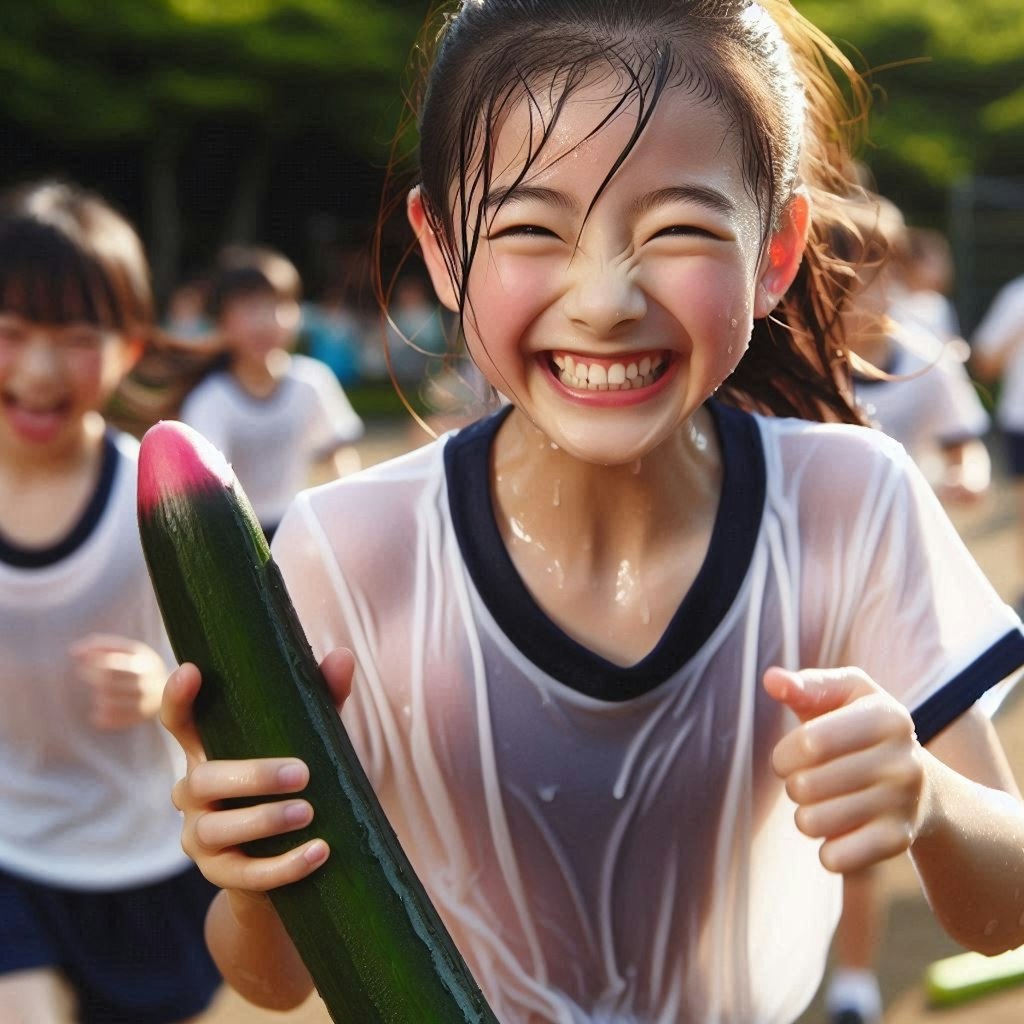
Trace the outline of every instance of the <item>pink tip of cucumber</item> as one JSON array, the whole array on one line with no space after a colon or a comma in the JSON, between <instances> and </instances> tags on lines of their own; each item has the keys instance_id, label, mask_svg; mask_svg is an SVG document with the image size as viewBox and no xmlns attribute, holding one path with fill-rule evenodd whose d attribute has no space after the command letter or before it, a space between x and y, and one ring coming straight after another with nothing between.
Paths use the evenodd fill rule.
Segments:
<instances>
[{"instance_id":1,"label":"pink tip of cucumber","mask_svg":"<svg viewBox=\"0 0 1024 1024\"><path fill-rule=\"evenodd\" d=\"M159 422L147 430L142 440L139 458L137 495L139 514L147 514L165 498L195 493L215 487L231 488L235 483L235 476L221 452L200 433L180 422L168 420Z\"/></svg>"}]
</instances>

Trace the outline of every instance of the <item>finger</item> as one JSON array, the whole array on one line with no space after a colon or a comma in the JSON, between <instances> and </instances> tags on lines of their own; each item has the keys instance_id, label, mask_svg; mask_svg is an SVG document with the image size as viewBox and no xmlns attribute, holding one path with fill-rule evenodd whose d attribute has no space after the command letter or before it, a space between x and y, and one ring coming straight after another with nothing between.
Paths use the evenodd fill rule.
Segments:
<instances>
[{"instance_id":1,"label":"finger","mask_svg":"<svg viewBox=\"0 0 1024 1024\"><path fill-rule=\"evenodd\" d=\"M161 723L180 745L185 753L190 768L206 759L205 751L193 718L193 705L201 685L201 677L196 665L185 663L171 673L163 692L160 715Z\"/></svg>"},{"instance_id":2,"label":"finger","mask_svg":"<svg viewBox=\"0 0 1024 1024\"><path fill-rule=\"evenodd\" d=\"M885 785L877 785L812 805L799 807L794 815L797 826L802 833L813 839L829 839L845 835L893 812L891 791Z\"/></svg>"},{"instance_id":3,"label":"finger","mask_svg":"<svg viewBox=\"0 0 1024 1024\"><path fill-rule=\"evenodd\" d=\"M892 741L910 743L916 734L910 713L894 699L880 692L857 699L850 704L807 721L784 736L776 746L773 755L773 765L777 773L785 777L796 771L842 757L857 751Z\"/></svg>"},{"instance_id":4,"label":"finger","mask_svg":"<svg viewBox=\"0 0 1024 1024\"><path fill-rule=\"evenodd\" d=\"M302 761L292 758L261 758L259 759L205 761L195 766L188 774L188 785L191 802L196 805L209 805L225 800L243 797L266 797L302 791L309 782L309 770Z\"/></svg>"},{"instance_id":5,"label":"finger","mask_svg":"<svg viewBox=\"0 0 1024 1024\"><path fill-rule=\"evenodd\" d=\"M321 663L320 667L336 706L340 708L351 692L352 677L354 672L355 662L354 656L351 651L346 648L337 648L326 655Z\"/></svg>"},{"instance_id":6,"label":"finger","mask_svg":"<svg viewBox=\"0 0 1024 1024\"><path fill-rule=\"evenodd\" d=\"M212 852L240 845L254 840L288 833L307 826L313 819L313 808L306 800L281 800L249 807L206 813L198 816L191 831L198 848Z\"/></svg>"},{"instance_id":7,"label":"finger","mask_svg":"<svg viewBox=\"0 0 1024 1024\"><path fill-rule=\"evenodd\" d=\"M152 663L143 655L138 652L110 651L88 651L76 657L81 674L120 676L124 677L137 678L148 669L152 667Z\"/></svg>"},{"instance_id":8,"label":"finger","mask_svg":"<svg viewBox=\"0 0 1024 1024\"><path fill-rule=\"evenodd\" d=\"M202 867L204 876L216 886L225 889L240 889L252 892L266 892L297 881L309 875L326 861L330 849L322 839L316 838L283 854L272 857L258 858L251 857L238 850L225 851L221 854L204 860Z\"/></svg>"},{"instance_id":9,"label":"finger","mask_svg":"<svg viewBox=\"0 0 1024 1024\"><path fill-rule=\"evenodd\" d=\"M888 742L827 762L794 772L786 778L786 791L792 801L805 806L831 799L883 783L896 790L919 790L923 774L923 768L918 759L908 755L904 746L897 742Z\"/></svg>"},{"instance_id":10,"label":"finger","mask_svg":"<svg viewBox=\"0 0 1024 1024\"><path fill-rule=\"evenodd\" d=\"M832 872L844 874L865 869L892 857L905 853L909 849L913 838L911 824L905 820L890 817L880 820L876 820L852 832L824 842L819 852L821 863Z\"/></svg>"},{"instance_id":11,"label":"finger","mask_svg":"<svg viewBox=\"0 0 1024 1024\"><path fill-rule=\"evenodd\" d=\"M136 646L136 642L128 638L113 634L95 633L90 633L78 639L70 645L69 652L76 657L87 656L109 652L132 653Z\"/></svg>"},{"instance_id":12,"label":"finger","mask_svg":"<svg viewBox=\"0 0 1024 1024\"><path fill-rule=\"evenodd\" d=\"M880 691L863 672L855 668L819 669L806 669L796 672L775 666L766 670L763 680L764 687L769 696L789 707L803 723L840 707L859 697Z\"/></svg>"}]
</instances>

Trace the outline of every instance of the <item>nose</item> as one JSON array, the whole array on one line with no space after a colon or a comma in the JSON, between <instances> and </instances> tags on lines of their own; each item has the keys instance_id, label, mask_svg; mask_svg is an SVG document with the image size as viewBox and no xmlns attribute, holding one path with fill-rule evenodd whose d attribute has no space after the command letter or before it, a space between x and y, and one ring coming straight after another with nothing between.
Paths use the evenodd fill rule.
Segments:
<instances>
[{"instance_id":1,"label":"nose","mask_svg":"<svg viewBox=\"0 0 1024 1024\"><path fill-rule=\"evenodd\" d=\"M588 258L578 251L569 270L571 278L564 306L566 314L575 325L599 337L613 336L643 318L647 311L647 301L644 292L636 280L637 271L633 260L626 257L604 262Z\"/></svg>"},{"instance_id":2,"label":"nose","mask_svg":"<svg viewBox=\"0 0 1024 1024\"><path fill-rule=\"evenodd\" d=\"M18 370L25 376L38 379L51 377L59 373L61 368L61 357L59 346L44 332L36 332L27 338L21 349L17 363Z\"/></svg>"}]
</instances>

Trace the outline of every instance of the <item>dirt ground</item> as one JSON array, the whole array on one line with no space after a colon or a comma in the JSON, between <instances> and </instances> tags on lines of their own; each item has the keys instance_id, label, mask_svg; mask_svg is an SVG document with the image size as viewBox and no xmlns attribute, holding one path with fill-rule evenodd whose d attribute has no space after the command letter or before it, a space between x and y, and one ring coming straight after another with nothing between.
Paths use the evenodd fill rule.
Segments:
<instances>
[{"instance_id":1,"label":"dirt ground","mask_svg":"<svg viewBox=\"0 0 1024 1024\"><path fill-rule=\"evenodd\" d=\"M887 924L877 967L886 1007L886 1024L1020 1024L1024 1019L1024 984L953 1007L940 1009L927 1006L922 978L930 962L962 951L936 925L920 892L910 863L904 858L886 865L883 874L889 902ZM1015 539L1013 497L997 468L994 492L980 505L953 516L969 548L1004 599L1014 601L1023 588ZM258 1010L225 989L210 1012L201 1018L201 1024L331 1024L322 1004L314 994L299 1010L285 1014ZM996 725L1019 780L1024 784L1024 687L1009 699L996 718ZM360 447L364 467L409 447L417 434L400 429L372 430ZM824 1024L825 1019L819 995L797 1024Z\"/></svg>"}]
</instances>

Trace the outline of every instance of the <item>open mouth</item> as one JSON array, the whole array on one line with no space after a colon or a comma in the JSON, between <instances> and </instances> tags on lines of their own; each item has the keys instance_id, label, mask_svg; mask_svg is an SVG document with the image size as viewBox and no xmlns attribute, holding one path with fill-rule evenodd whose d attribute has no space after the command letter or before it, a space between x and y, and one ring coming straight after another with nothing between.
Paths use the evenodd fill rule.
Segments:
<instances>
[{"instance_id":1,"label":"open mouth","mask_svg":"<svg viewBox=\"0 0 1024 1024\"><path fill-rule=\"evenodd\" d=\"M662 352L646 353L628 360L575 356L565 352L554 352L549 355L551 371L563 385L569 388L586 391L623 391L640 390L656 383L665 373L670 361L668 353Z\"/></svg>"},{"instance_id":2,"label":"open mouth","mask_svg":"<svg viewBox=\"0 0 1024 1024\"><path fill-rule=\"evenodd\" d=\"M48 402L29 402L21 400L16 396L8 392L0 398L8 422L17 434L31 441L47 441L58 432L70 412L71 404L69 399L63 398Z\"/></svg>"}]
</instances>

